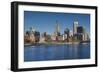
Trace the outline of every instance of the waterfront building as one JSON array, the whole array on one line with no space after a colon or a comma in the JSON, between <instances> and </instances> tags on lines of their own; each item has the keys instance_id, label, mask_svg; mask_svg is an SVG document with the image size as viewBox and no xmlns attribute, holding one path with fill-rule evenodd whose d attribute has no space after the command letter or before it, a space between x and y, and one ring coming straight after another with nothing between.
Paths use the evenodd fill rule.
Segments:
<instances>
[{"instance_id":1,"label":"waterfront building","mask_svg":"<svg viewBox=\"0 0 100 73\"><path fill-rule=\"evenodd\" d=\"M63 40L65 40L69 37L68 36L67 34L63 34Z\"/></svg>"},{"instance_id":2,"label":"waterfront building","mask_svg":"<svg viewBox=\"0 0 100 73\"><path fill-rule=\"evenodd\" d=\"M26 32L25 34L24 32L24 43L34 43L35 41L35 34L34 36L35 29L32 28L34 27L29 27L31 28L27 31Z\"/></svg>"},{"instance_id":3,"label":"waterfront building","mask_svg":"<svg viewBox=\"0 0 100 73\"><path fill-rule=\"evenodd\" d=\"M40 35L40 39L39 43L45 43L45 36L44 38L43 34Z\"/></svg>"},{"instance_id":4,"label":"waterfront building","mask_svg":"<svg viewBox=\"0 0 100 73\"><path fill-rule=\"evenodd\" d=\"M62 39L64 42L65 38L64 33L62 36Z\"/></svg>"},{"instance_id":5,"label":"waterfront building","mask_svg":"<svg viewBox=\"0 0 100 73\"><path fill-rule=\"evenodd\" d=\"M89 41L89 37L88 33L84 33L83 36L83 41Z\"/></svg>"},{"instance_id":6,"label":"waterfront building","mask_svg":"<svg viewBox=\"0 0 100 73\"><path fill-rule=\"evenodd\" d=\"M73 35L77 34L77 28L79 24L77 19L76 18L73 24Z\"/></svg>"},{"instance_id":7,"label":"waterfront building","mask_svg":"<svg viewBox=\"0 0 100 73\"><path fill-rule=\"evenodd\" d=\"M34 43L35 42L35 38L34 34L31 34L29 37L31 43Z\"/></svg>"},{"instance_id":8,"label":"waterfront building","mask_svg":"<svg viewBox=\"0 0 100 73\"><path fill-rule=\"evenodd\" d=\"M89 37L87 32L86 34L86 30L85 27L81 26L78 26L77 29L77 38L82 41L89 41Z\"/></svg>"},{"instance_id":9,"label":"waterfront building","mask_svg":"<svg viewBox=\"0 0 100 73\"><path fill-rule=\"evenodd\" d=\"M76 36L75 40L78 41L83 41L83 34L81 32L80 34L76 34Z\"/></svg>"},{"instance_id":10,"label":"waterfront building","mask_svg":"<svg viewBox=\"0 0 100 73\"><path fill-rule=\"evenodd\" d=\"M85 27L81 26L78 26L77 29L78 36L81 36L77 38L81 39L83 41L89 41L89 37L87 32L86 34L86 30Z\"/></svg>"},{"instance_id":11,"label":"waterfront building","mask_svg":"<svg viewBox=\"0 0 100 73\"><path fill-rule=\"evenodd\" d=\"M47 32L45 32L41 35L45 37L47 36Z\"/></svg>"},{"instance_id":12,"label":"waterfront building","mask_svg":"<svg viewBox=\"0 0 100 73\"><path fill-rule=\"evenodd\" d=\"M77 34L81 34L85 33L85 28L82 26L78 26L77 29Z\"/></svg>"},{"instance_id":13,"label":"waterfront building","mask_svg":"<svg viewBox=\"0 0 100 73\"><path fill-rule=\"evenodd\" d=\"M35 36L35 42L39 42L40 38L40 33L41 32L35 31L33 35Z\"/></svg>"},{"instance_id":14,"label":"waterfront building","mask_svg":"<svg viewBox=\"0 0 100 73\"><path fill-rule=\"evenodd\" d=\"M25 42L30 43L32 43L39 42L40 38L40 32L36 31L35 30L33 27L29 27L31 28L27 31L26 32L24 35L25 35L24 38Z\"/></svg>"},{"instance_id":15,"label":"waterfront building","mask_svg":"<svg viewBox=\"0 0 100 73\"><path fill-rule=\"evenodd\" d=\"M56 37L56 41L63 41L63 35L58 36Z\"/></svg>"},{"instance_id":16,"label":"waterfront building","mask_svg":"<svg viewBox=\"0 0 100 73\"><path fill-rule=\"evenodd\" d=\"M24 43L26 43L30 42L30 40L28 36L28 35L25 34L24 37Z\"/></svg>"},{"instance_id":17,"label":"waterfront building","mask_svg":"<svg viewBox=\"0 0 100 73\"><path fill-rule=\"evenodd\" d=\"M46 42L51 42L51 36L48 34L45 39Z\"/></svg>"},{"instance_id":18,"label":"waterfront building","mask_svg":"<svg viewBox=\"0 0 100 73\"><path fill-rule=\"evenodd\" d=\"M54 34L57 36L61 35L60 34L60 27L57 21L56 22L56 26Z\"/></svg>"},{"instance_id":19,"label":"waterfront building","mask_svg":"<svg viewBox=\"0 0 100 73\"><path fill-rule=\"evenodd\" d=\"M56 37L53 33L51 36L51 40L54 41L56 41Z\"/></svg>"},{"instance_id":20,"label":"waterfront building","mask_svg":"<svg viewBox=\"0 0 100 73\"><path fill-rule=\"evenodd\" d=\"M76 40L82 41L83 39L84 30L83 26L78 26L77 29Z\"/></svg>"},{"instance_id":21,"label":"waterfront building","mask_svg":"<svg viewBox=\"0 0 100 73\"><path fill-rule=\"evenodd\" d=\"M69 37L72 37L73 36L73 32L74 31L70 30L69 35Z\"/></svg>"},{"instance_id":22,"label":"waterfront building","mask_svg":"<svg viewBox=\"0 0 100 73\"><path fill-rule=\"evenodd\" d=\"M34 43L35 41L35 37L32 33L31 35L24 35L24 43Z\"/></svg>"},{"instance_id":23,"label":"waterfront building","mask_svg":"<svg viewBox=\"0 0 100 73\"><path fill-rule=\"evenodd\" d=\"M30 40L34 42L39 42L40 36L40 32L36 31L33 27L30 27L29 34Z\"/></svg>"}]
</instances>

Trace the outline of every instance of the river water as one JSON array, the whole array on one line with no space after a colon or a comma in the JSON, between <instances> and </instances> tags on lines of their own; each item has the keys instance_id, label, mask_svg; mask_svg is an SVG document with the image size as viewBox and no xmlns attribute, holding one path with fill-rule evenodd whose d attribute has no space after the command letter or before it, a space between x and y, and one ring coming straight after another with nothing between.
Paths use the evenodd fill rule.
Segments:
<instances>
[{"instance_id":1,"label":"river water","mask_svg":"<svg viewBox=\"0 0 100 73\"><path fill-rule=\"evenodd\" d=\"M89 59L90 57L90 43L85 43L87 44L72 44L58 45L46 45L32 46L24 47L24 60L25 62L34 61L40 61L55 60L66 60L81 59Z\"/></svg>"}]
</instances>

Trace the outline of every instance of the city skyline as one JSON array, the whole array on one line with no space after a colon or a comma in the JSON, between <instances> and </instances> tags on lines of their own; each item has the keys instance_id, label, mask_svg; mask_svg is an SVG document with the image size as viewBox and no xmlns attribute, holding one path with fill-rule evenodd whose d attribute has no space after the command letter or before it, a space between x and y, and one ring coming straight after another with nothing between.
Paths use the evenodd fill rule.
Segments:
<instances>
[{"instance_id":1,"label":"city skyline","mask_svg":"<svg viewBox=\"0 0 100 73\"><path fill-rule=\"evenodd\" d=\"M67 28L69 28L72 32L73 30L73 24L76 18L79 24L79 26L84 26L86 28L86 32L90 35L90 15L88 14L81 14L77 13L79 14L75 13L60 13L56 12L58 13L54 12L38 12L34 11L36 12L32 11L24 11L24 31L26 31L31 27L33 27L35 30L40 32L41 33L47 32L49 34L53 34L55 30L56 25L56 21L57 21L60 27L60 31L62 35L64 33L64 29Z\"/></svg>"}]
</instances>

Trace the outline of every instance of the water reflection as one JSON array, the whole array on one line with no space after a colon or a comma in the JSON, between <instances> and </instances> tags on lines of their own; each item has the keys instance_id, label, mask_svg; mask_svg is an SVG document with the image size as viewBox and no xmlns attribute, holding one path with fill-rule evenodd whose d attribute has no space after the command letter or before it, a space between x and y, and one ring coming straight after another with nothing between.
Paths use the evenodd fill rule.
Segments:
<instances>
[{"instance_id":1,"label":"water reflection","mask_svg":"<svg viewBox=\"0 0 100 73\"><path fill-rule=\"evenodd\" d=\"M24 59L25 63L27 61L38 61L53 60L61 60L76 59L85 59L90 58L90 44L88 43L86 44L74 44L70 45L72 44L68 45L70 44L66 45L43 45L31 47L32 46L28 47L25 47L24 50Z\"/></svg>"}]
</instances>

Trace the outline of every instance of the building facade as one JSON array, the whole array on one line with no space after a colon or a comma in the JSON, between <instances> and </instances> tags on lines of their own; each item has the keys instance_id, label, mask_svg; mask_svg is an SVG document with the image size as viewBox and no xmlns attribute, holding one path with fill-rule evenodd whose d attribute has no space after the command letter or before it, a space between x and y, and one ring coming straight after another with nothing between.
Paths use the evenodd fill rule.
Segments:
<instances>
[{"instance_id":1,"label":"building facade","mask_svg":"<svg viewBox=\"0 0 100 73\"><path fill-rule=\"evenodd\" d=\"M74 23L73 24L73 35L77 34L77 28L79 24L77 20L75 19Z\"/></svg>"}]
</instances>

